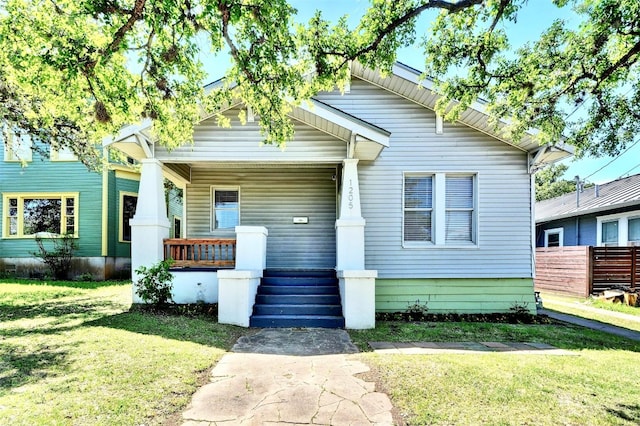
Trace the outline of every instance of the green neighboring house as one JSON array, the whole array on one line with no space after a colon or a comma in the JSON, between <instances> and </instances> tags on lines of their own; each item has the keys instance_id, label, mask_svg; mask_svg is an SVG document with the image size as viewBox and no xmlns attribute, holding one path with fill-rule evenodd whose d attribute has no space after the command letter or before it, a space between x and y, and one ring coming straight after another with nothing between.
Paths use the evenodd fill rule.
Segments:
<instances>
[{"instance_id":1,"label":"green neighboring house","mask_svg":"<svg viewBox=\"0 0 640 426\"><path fill-rule=\"evenodd\" d=\"M0 273L22 277L40 277L48 274L48 269L41 260L32 254L37 251L36 235L54 239L65 233L73 234L78 247L72 262L71 278L90 273L95 280L118 278L129 278L131 274L131 229L129 221L134 215L137 202L140 174L133 168L125 165L111 164L101 172L90 171L67 149L58 150L42 145L48 151L45 155L32 147L34 142L26 135L18 136L13 134L3 143L4 149L0 150L0 209L2 213L0 247ZM182 208L180 199L174 191L168 195L172 228L171 235L180 235ZM45 240L45 247L53 248L53 242Z\"/></svg>"}]
</instances>

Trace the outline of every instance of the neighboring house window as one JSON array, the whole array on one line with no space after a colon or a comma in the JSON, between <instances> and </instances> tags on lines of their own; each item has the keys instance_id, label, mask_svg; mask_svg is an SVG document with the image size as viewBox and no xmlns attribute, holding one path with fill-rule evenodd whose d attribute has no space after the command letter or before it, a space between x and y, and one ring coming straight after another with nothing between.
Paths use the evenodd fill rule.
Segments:
<instances>
[{"instance_id":1,"label":"neighboring house window","mask_svg":"<svg viewBox=\"0 0 640 426\"><path fill-rule=\"evenodd\" d=\"M182 233L181 232L181 218L174 216L173 223L173 232L174 238L181 238Z\"/></svg>"},{"instance_id":2,"label":"neighboring house window","mask_svg":"<svg viewBox=\"0 0 640 426\"><path fill-rule=\"evenodd\" d=\"M56 144L52 144L50 150L50 157L51 161L77 161L78 159L72 150L68 147L61 147Z\"/></svg>"},{"instance_id":3,"label":"neighboring house window","mask_svg":"<svg viewBox=\"0 0 640 426\"><path fill-rule=\"evenodd\" d=\"M407 247L423 247L433 245L463 246L476 243L476 222L477 218L476 201L476 174L440 173L432 174L405 174L404 179L403 222L403 241Z\"/></svg>"},{"instance_id":4,"label":"neighboring house window","mask_svg":"<svg viewBox=\"0 0 640 426\"><path fill-rule=\"evenodd\" d=\"M239 193L238 189L220 189L212 188L212 230L219 229L232 229L239 224L240 210L239 197Z\"/></svg>"},{"instance_id":5,"label":"neighboring house window","mask_svg":"<svg viewBox=\"0 0 640 426\"><path fill-rule=\"evenodd\" d=\"M22 131L18 132L10 131L5 131L5 134L8 140L4 145L5 149L4 157L5 161L18 162L28 162L32 161L32 143L30 135Z\"/></svg>"},{"instance_id":6,"label":"neighboring house window","mask_svg":"<svg viewBox=\"0 0 640 426\"><path fill-rule=\"evenodd\" d=\"M597 217L597 245L625 246L630 245L640 245L640 211L637 210L604 216Z\"/></svg>"},{"instance_id":7,"label":"neighboring house window","mask_svg":"<svg viewBox=\"0 0 640 426\"><path fill-rule=\"evenodd\" d=\"M545 247L563 247L563 228L555 228L553 229L545 230Z\"/></svg>"},{"instance_id":8,"label":"neighboring house window","mask_svg":"<svg viewBox=\"0 0 640 426\"><path fill-rule=\"evenodd\" d=\"M602 244L618 244L618 220L614 221L602 222L601 226L602 238Z\"/></svg>"},{"instance_id":9,"label":"neighboring house window","mask_svg":"<svg viewBox=\"0 0 640 426\"><path fill-rule=\"evenodd\" d=\"M78 225L78 194L50 194L36 193L26 194L4 194L4 211L5 223L3 227L3 237L32 237L39 233L46 233L58 235L67 234L77 235Z\"/></svg>"},{"instance_id":10,"label":"neighboring house window","mask_svg":"<svg viewBox=\"0 0 640 426\"><path fill-rule=\"evenodd\" d=\"M134 217L136 210L138 196L134 193L120 192L120 228L121 232L120 237L120 242L131 242L131 226L129 221Z\"/></svg>"},{"instance_id":11,"label":"neighboring house window","mask_svg":"<svg viewBox=\"0 0 640 426\"><path fill-rule=\"evenodd\" d=\"M635 217L628 220L628 242L635 243L640 243L640 217Z\"/></svg>"}]
</instances>

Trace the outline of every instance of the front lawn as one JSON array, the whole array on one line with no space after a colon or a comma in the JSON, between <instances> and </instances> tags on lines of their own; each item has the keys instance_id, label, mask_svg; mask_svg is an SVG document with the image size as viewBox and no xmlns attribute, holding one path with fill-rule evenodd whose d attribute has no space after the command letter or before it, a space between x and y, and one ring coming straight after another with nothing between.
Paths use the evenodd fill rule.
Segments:
<instances>
[{"instance_id":1,"label":"front lawn","mask_svg":"<svg viewBox=\"0 0 640 426\"><path fill-rule=\"evenodd\" d=\"M0 424L23 425L149 425L179 422L179 415L204 377L204 373L227 351L242 331L238 328L220 325L213 318L158 315L131 309L131 284L112 282L101 283L47 282L0 280Z\"/></svg>"},{"instance_id":2,"label":"front lawn","mask_svg":"<svg viewBox=\"0 0 640 426\"><path fill-rule=\"evenodd\" d=\"M525 355L514 353L496 353L452 355L389 355L370 352L361 354L361 359L372 367L371 377L377 380L380 388L388 393L408 425L640 425L640 343L598 332L562 324L526 325L471 323L420 323L378 322L376 330L350 332L355 343L364 349L367 341L391 341L400 342L423 341L464 341L535 342L546 343L574 352L576 356Z\"/></svg>"}]
</instances>

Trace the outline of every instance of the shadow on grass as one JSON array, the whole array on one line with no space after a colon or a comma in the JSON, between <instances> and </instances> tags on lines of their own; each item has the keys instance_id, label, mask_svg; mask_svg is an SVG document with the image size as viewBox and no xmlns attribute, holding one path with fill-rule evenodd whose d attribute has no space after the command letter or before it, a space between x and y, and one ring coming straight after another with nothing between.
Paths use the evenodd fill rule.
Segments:
<instances>
[{"instance_id":1,"label":"shadow on grass","mask_svg":"<svg viewBox=\"0 0 640 426\"><path fill-rule=\"evenodd\" d=\"M32 333L46 334L56 332L71 327L55 327L74 320L89 321L114 311L123 310L123 305L107 299L98 299L90 297L82 297L64 301L56 300L23 305L4 304L0 302L0 321L17 321L32 319L42 319L47 323L35 328L31 326L19 327L6 327L0 330L0 336L11 337Z\"/></svg>"},{"instance_id":2,"label":"shadow on grass","mask_svg":"<svg viewBox=\"0 0 640 426\"><path fill-rule=\"evenodd\" d=\"M43 286L60 287L80 289L96 289L104 287L130 285L132 281L67 281L43 280L8 278L2 278L0 281L0 289L2 284L13 284L31 286Z\"/></svg>"},{"instance_id":3,"label":"shadow on grass","mask_svg":"<svg viewBox=\"0 0 640 426\"><path fill-rule=\"evenodd\" d=\"M89 327L106 327L140 334L156 336L172 340L185 341L217 348L225 351L229 351L239 337L247 333L247 329L235 326L219 324L214 317L202 316L192 317L149 312L137 310L132 310L118 314L104 317L88 322L83 325Z\"/></svg>"},{"instance_id":4,"label":"shadow on grass","mask_svg":"<svg viewBox=\"0 0 640 426\"><path fill-rule=\"evenodd\" d=\"M0 375L0 390L14 389L26 384L59 375L61 370L64 370L68 365L68 360L69 351L62 348L62 346L52 345L41 345L35 350L27 350L24 346L1 343L0 346L0 361L3 365Z\"/></svg>"},{"instance_id":5,"label":"shadow on grass","mask_svg":"<svg viewBox=\"0 0 640 426\"><path fill-rule=\"evenodd\" d=\"M640 405L637 404L633 405L619 404L614 408L607 408L606 411L620 419L627 421L634 422L634 424L640 424Z\"/></svg>"}]
</instances>

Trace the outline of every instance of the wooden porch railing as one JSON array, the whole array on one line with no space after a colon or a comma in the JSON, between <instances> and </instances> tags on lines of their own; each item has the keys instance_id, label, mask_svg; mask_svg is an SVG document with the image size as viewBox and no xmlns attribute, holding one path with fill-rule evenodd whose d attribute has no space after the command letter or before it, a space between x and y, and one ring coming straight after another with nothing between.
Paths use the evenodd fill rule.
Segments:
<instances>
[{"instance_id":1,"label":"wooden porch railing","mask_svg":"<svg viewBox=\"0 0 640 426\"><path fill-rule=\"evenodd\" d=\"M234 267L236 254L236 239L175 239L164 239L164 255L165 259L173 258L175 267Z\"/></svg>"}]
</instances>

